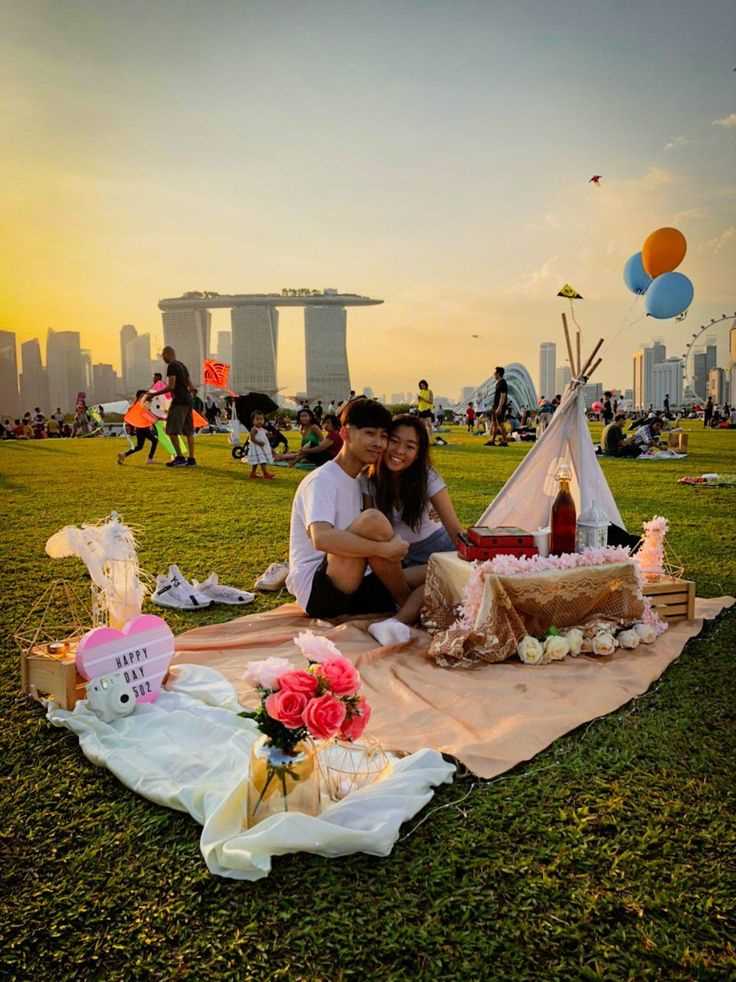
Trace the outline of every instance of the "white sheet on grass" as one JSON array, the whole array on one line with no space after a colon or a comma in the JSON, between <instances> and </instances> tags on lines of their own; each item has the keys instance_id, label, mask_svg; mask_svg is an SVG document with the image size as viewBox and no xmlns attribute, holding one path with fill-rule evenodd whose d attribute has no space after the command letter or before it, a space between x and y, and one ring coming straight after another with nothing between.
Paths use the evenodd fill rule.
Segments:
<instances>
[{"instance_id":1,"label":"white sheet on grass","mask_svg":"<svg viewBox=\"0 0 736 982\"><path fill-rule=\"evenodd\" d=\"M249 831L243 830L250 745L259 734L253 722L237 715L241 709L232 686L218 672L202 666L180 665L172 669L169 684L154 704L138 705L132 716L104 724L81 700L71 712L50 705L47 714L52 724L72 730L79 737L81 750L92 763L108 768L125 786L158 804L189 813L203 828L199 845L210 872L229 878L257 880L269 874L272 856L301 851L332 857L362 852L378 856L388 856L398 837L400 826L430 802L434 786L451 781L455 769L437 751L426 749L394 762L393 772L382 781L326 808L318 818L290 812L268 818Z\"/></svg>"}]
</instances>

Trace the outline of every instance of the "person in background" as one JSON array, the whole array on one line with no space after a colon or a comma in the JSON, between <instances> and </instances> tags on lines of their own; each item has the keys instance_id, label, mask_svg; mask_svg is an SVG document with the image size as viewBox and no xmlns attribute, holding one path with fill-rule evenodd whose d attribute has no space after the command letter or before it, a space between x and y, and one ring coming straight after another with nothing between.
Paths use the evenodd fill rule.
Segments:
<instances>
[{"instance_id":1,"label":"person in background","mask_svg":"<svg viewBox=\"0 0 736 982\"><path fill-rule=\"evenodd\" d=\"M145 401L149 401L157 395L170 392L172 397L166 420L166 433L170 436L177 452L176 457L164 466L171 467L195 466L193 415L192 410L192 393L194 389L186 366L177 360L175 350L170 346L165 346L162 351L162 357L167 366L167 380L166 387L157 391L149 390L144 397ZM184 438L187 442L188 458L183 454Z\"/></svg>"},{"instance_id":2,"label":"person in background","mask_svg":"<svg viewBox=\"0 0 736 982\"><path fill-rule=\"evenodd\" d=\"M475 420L476 416L472 401L467 404L465 415L465 419L467 430L470 434L473 432L475 425Z\"/></svg>"},{"instance_id":3,"label":"person in background","mask_svg":"<svg viewBox=\"0 0 736 982\"><path fill-rule=\"evenodd\" d=\"M141 451L144 447L146 441L150 441L151 445L146 463L150 464L154 462L154 457L158 443L158 439L155 428L151 427L134 427L133 432L137 443L126 451L117 454L117 463L122 466L128 457ZM146 394L146 390L141 389L136 392L136 401Z\"/></svg>"},{"instance_id":4,"label":"person in background","mask_svg":"<svg viewBox=\"0 0 736 982\"><path fill-rule=\"evenodd\" d=\"M248 448L247 461L251 466L250 479L258 478L258 466L261 468L262 477L269 480L274 479L275 475L268 471L267 465L273 463L273 457L267 431L264 426L265 418L261 411L255 410L250 417L251 426Z\"/></svg>"},{"instance_id":5,"label":"person in background","mask_svg":"<svg viewBox=\"0 0 736 982\"><path fill-rule=\"evenodd\" d=\"M64 414L58 406L55 412L51 414L51 419L55 420L58 424L59 432L62 430L64 422Z\"/></svg>"},{"instance_id":6,"label":"person in background","mask_svg":"<svg viewBox=\"0 0 736 982\"><path fill-rule=\"evenodd\" d=\"M704 428L710 427L714 409L713 398L709 396L706 403L704 411Z\"/></svg>"},{"instance_id":7,"label":"person in background","mask_svg":"<svg viewBox=\"0 0 736 982\"><path fill-rule=\"evenodd\" d=\"M504 377L505 369L501 366L497 366L494 372L494 378L496 383L492 408L490 412L491 431L487 446L495 446L496 436L500 437L500 447L508 446L504 424L508 410L508 386Z\"/></svg>"},{"instance_id":8,"label":"person in background","mask_svg":"<svg viewBox=\"0 0 736 982\"><path fill-rule=\"evenodd\" d=\"M538 409L537 420L537 435L540 437L547 427L552 418L555 408L553 403L549 401L546 397L542 396Z\"/></svg>"},{"instance_id":9,"label":"person in background","mask_svg":"<svg viewBox=\"0 0 736 982\"><path fill-rule=\"evenodd\" d=\"M669 419L671 418L670 409L670 403L669 394L666 394L664 400L663 407L664 405L664 415Z\"/></svg>"},{"instance_id":10,"label":"person in background","mask_svg":"<svg viewBox=\"0 0 736 982\"><path fill-rule=\"evenodd\" d=\"M328 405L327 410L327 414L331 415L335 415L336 409L335 400L331 399Z\"/></svg>"},{"instance_id":11,"label":"person in background","mask_svg":"<svg viewBox=\"0 0 736 982\"><path fill-rule=\"evenodd\" d=\"M418 390L416 402L418 415L423 421L429 436L431 436L431 431L433 416L434 399L433 394L426 379L421 379L418 383Z\"/></svg>"},{"instance_id":12,"label":"person in background","mask_svg":"<svg viewBox=\"0 0 736 982\"><path fill-rule=\"evenodd\" d=\"M320 399L318 399L313 411L317 424L321 425L322 418L324 414L324 410Z\"/></svg>"},{"instance_id":13,"label":"person in background","mask_svg":"<svg viewBox=\"0 0 736 982\"><path fill-rule=\"evenodd\" d=\"M272 451L276 451L282 445L284 449L284 452L288 452L288 441L279 427L279 420L273 421L268 419L265 424L265 428Z\"/></svg>"},{"instance_id":14,"label":"person in background","mask_svg":"<svg viewBox=\"0 0 736 982\"><path fill-rule=\"evenodd\" d=\"M11 428L12 424L9 418L4 418L0 427L0 439L9 439L12 437Z\"/></svg>"},{"instance_id":15,"label":"person in background","mask_svg":"<svg viewBox=\"0 0 736 982\"><path fill-rule=\"evenodd\" d=\"M600 447L602 453L608 456L625 457L636 457L641 452L640 448L627 440L623 431L625 420L625 414L617 414L614 418L604 429L601 436Z\"/></svg>"},{"instance_id":16,"label":"person in background","mask_svg":"<svg viewBox=\"0 0 736 982\"><path fill-rule=\"evenodd\" d=\"M336 457L342 446L343 442L340 432L340 424L338 418L333 414L327 414L323 420L324 437L317 445L304 447L297 455L298 460L309 462L319 466Z\"/></svg>"},{"instance_id":17,"label":"person in background","mask_svg":"<svg viewBox=\"0 0 736 982\"><path fill-rule=\"evenodd\" d=\"M13 429L14 439L27 439L26 426L20 418L16 418Z\"/></svg>"},{"instance_id":18,"label":"person in background","mask_svg":"<svg viewBox=\"0 0 736 982\"><path fill-rule=\"evenodd\" d=\"M655 417L638 427L633 439L633 445L638 449L640 453L649 449L657 444L662 428L662 421Z\"/></svg>"},{"instance_id":19,"label":"person in background","mask_svg":"<svg viewBox=\"0 0 736 982\"><path fill-rule=\"evenodd\" d=\"M152 380L152 386L156 385L163 381L162 373L158 372L154 372Z\"/></svg>"},{"instance_id":20,"label":"person in background","mask_svg":"<svg viewBox=\"0 0 736 982\"><path fill-rule=\"evenodd\" d=\"M39 407L35 407L32 424L34 439L43 439L46 435L46 418Z\"/></svg>"},{"instance_id":21,"label":"person in background","mask_svg":"<svg viewBox=\"0 0 736 982\"><path fill-rule=\"evenodd\" d=\"M614 413L611 400L611 393L607 390L604 394L604 399L602 409L602 419L604 426L610 425L614 417Z\"/></svg>"},{"instance_id":22,"label":"person in background","mask_svg":"<svg viewBox=\"0 0 736 982\"><path fill-rule=\"evenodd\" d=\"M216 424L219 411L218 406L212 395L208 393L205 399L204 414L208 422L210 432L213 432Z\"/></svg>"},{"instance_id":23,"label":"person in background","mask_svg":"<svg viewBox=\"0 0 736 982\"><path fill-rule=\"evenodd\" d=\"M298 421L302 436L300 450L276 455L273 459L280 463L286 462L292 467L300 460L302 452L306 449L317 447L322 441L323 437L321 429L317 426L314 414L309 408L299 410Z\"/></svg>"},{"instance_id":24,"label":"person in background","mask_svg":"<svg viewBox=\"0 0 736 982\"><path fill-rule=\"evenodd\" d=\"M48 420L46 425L47 435L50 438L60 438L61 434L60 430L60 426L53 414Z\"/></svg>"},{"instance_id":25,"label":"person in background","mask_svg":"<svg viewBox=\"0 0 736 982\"><path fill-rule=\"evenodd\" d=\"M198 393L198 389L196 388L191 389L192 395L192 409L201 414L202 414L204 410L204 404L201 398Z\"/></svg>"}]
</instances>

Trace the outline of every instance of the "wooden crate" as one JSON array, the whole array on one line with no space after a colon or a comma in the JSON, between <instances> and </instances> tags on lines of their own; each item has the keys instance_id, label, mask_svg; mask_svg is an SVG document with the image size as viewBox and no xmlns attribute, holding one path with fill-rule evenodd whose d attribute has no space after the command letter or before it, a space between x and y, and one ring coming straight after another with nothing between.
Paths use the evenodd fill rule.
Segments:
<instances>
[{"instance_id":1,"label":"wooden crate","mask_svg":"<svg viewBox=\"0 0 736 982\"><path fill-rule=\"evenodd\" d=\"M651 581L645 581L643 588L643 594L650 598L651 604L661 618L669 622L694 619L695 582L662 575Z\"/></svg>"},{"instance_id":2,"label":"wooden crate","mask_svg":"<svg viewBox=\"0 0 736 982\"><path fill-rule=\"evenodd\" d=\"M44 698L53 699L61 708L72 710L77 700L86 698L85 681L76 670L74 645L63 655L49 654L47 645L37 644L30 651L21 653L21 678L23 692L31 697L40 701Z\"/></svg>"}]
</instances>

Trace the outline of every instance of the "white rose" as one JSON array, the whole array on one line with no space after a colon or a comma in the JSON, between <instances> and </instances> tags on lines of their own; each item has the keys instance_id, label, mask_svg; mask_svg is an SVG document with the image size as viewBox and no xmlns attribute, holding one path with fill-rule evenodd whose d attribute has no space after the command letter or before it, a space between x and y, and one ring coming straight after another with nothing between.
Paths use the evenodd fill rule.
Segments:
<instances>
[{"instance_id":1,"label":"white rose","mask_svg":"<svg viewBox=\"0 0 736 982\"><path fill-rule=\"evenodd\" d=\"M639 636L636 630L632 628L618 633L617 640L620 646L625 649L632 650L638 647L640 640Z\"/></svg>"},{"instance_id":2,"label":"white rose","mask_svg":"<svg viewBox=\"0 0 736 982\"><path fill-rule=\"evenodd\" d=\"M616 645L616 641L613 635L608 632L600 632L592 639L592 652L596 655L611 655L615 651Z\"/></svg>"},{"instance_id":3,"label":"white rose","mask_svg":"<svg viewBox=\"0 0 736 982\"><path fill-rule=\"evenodd\" d=\"M292 669L288 660L276 657L270 657L264 660L252 662L248 665L243 677L254 686L259 686L264 689L273 689L277 678L282 674Z\"/></svg>"},{"instance_id":4,"label":"white rose","mask_svg":"<svg viewBox=\"0 0 736 982\"><path fill-rule=\"evenodd\" d=\"M534 637L527 635L519 643L517 647L517 653L520 659L524 664L533 665L538 665L544 662L544 650L542 644Z\"/></svg>"},{"instance_id":5,"label":"white rose","mask_svg":"<svg viewBox=\"0 0 736 982\"><path fill-rule=\"evenodd\" d=\"M655 642L657 637L655 629L651 624L637 623L634 628L642 644L651 644Z\"/></svg>"},{"instance_id":6,"label":"white rose","mask_svg":"<svg viewBox=\"0 0 736 982\"><path fill-rule=\"evenodd\" d=\"M544 653L548 660L555 661L563 660L570 651L570 647L566 638L558 635L554 635L546 638L544 645Z\"/></svg>"},{"instance_id":7,"label":"white rose","mask_svg":"<svg viewBox=\"0 0 736 982\"><path fill-rule=\"evenodd\" d=\"M583 649L584 636L581 630L577 628L572 628L566 632L565 637L568 643L570 656L578 656Z\"/></svg>"}]
</instances>

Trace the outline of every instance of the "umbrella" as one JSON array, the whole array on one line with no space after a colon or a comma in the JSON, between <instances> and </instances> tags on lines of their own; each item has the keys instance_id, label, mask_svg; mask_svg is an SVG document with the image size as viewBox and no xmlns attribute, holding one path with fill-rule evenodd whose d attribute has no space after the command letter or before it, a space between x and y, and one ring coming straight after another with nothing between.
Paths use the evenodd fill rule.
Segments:
<instances>
[{"instance_id":1,"label":"umbrella","mask_svg":"<svg viewBox=\"0 0 736 982\"><path fill-rule=\"evenodd\" d=\"M267 394L254 392L250 392L246 395L241 395L236 397L235 402L235 410L238 420L244 425L249 426L251 414L256 411L262 412L266 415L276 411L279 408L277 403Z\"/></svg>"}]
</instances>

